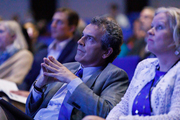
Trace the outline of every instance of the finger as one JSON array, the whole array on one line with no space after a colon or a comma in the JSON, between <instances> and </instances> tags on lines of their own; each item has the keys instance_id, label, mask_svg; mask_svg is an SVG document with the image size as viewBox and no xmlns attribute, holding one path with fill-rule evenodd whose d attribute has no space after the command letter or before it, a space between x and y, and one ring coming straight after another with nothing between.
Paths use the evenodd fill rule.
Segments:
<instances>
[{"instance_id":1,"label":"finger","mask_svg":"<svg viewBox=\"0 0 180 120\"><path fill-rule=\"evenodd\" d=\"M57 81L58 80L57 75L58 74L45 72L43 74L46 76L53 78L52 80Z\"/></svg>"},{"instance_id":2,"label":"finger","mask_svg":"<svg viewBox=\"0 0 180 120\"><path fill-rule=\"evenodd\" d=\"M54 73L44 72L43 74L49 77L54 77Z\"/></svg>"},{"instance_id":3,"label":"finger","mask_svg":"<svg viewBox=\"0 0 180 120\"><path fill-rule=\"evenodd\" d=\"M61 67L64 66L52 56L50 56L48 57L50 61L51 61L55 64Z\"/></svg>"},{"instance_id":4,"label":"finger","mask_svg":"<svg viewBox=\"0 0 180 120\"><path fill-rule=\"evenodd\" d=\"M44 63L54 68L59 69L59 66L58 65L54 63L50 60L46 58L42 59L44 60Z\"/></svg>"},{"instance_id":5,"label":"finger","mask_svg":"<svg viewBox=\"0 0 180 120\"><path fill-rule=\"evenodd\" d=\"M43 72L49 72L47 71L54 72L58 72L57 69L54 68L44 63L41 63L43 70Z\"/></svg>"},{"instance_id":6,"label":"finger","mask_svg":"<svg viewBox=\"0 0 180 120\"><path fill-rule=\"evenodd\" d=\"M43 71L43 72L47 72L47 70L42 64L44 63L41 63L41 67Z\"/></svg>"}]
</instances>

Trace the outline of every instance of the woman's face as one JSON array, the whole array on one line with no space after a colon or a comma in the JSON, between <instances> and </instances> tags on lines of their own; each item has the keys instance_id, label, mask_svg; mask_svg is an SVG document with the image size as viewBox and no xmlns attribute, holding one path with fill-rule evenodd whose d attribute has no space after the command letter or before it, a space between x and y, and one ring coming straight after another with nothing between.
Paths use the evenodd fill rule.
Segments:
<instances>
[{"instance_id":1,"label":"woman's face","mask_svg":"<svg viewBox=\"0 0 180 120\"><path fill-rule=\"evenodd\" d=\"M151 25L151 29L148 32L148 37L147 41L148 49L153 53L156 55L157 55L161 54L159 55L165 54L169 52L174 52L175 48L175 46L173 38L173 34L170 28L169 22L168 20L168 16L164 13L160 13L156 15L153 20Z\"/></svg>"},{"instance_id":2,"label":"woman's face","mask_svg":"<svg viewBox=\"0 0 180 120\"><path fill-rule=\"evenodd\" d=\"M13 43L15 35L11 35L8 31L9 30L5 30L7 29L3 26L5 25L0 24L0 50L3 51L5 50L7 46Z\"/></svg>"}]
</instances>

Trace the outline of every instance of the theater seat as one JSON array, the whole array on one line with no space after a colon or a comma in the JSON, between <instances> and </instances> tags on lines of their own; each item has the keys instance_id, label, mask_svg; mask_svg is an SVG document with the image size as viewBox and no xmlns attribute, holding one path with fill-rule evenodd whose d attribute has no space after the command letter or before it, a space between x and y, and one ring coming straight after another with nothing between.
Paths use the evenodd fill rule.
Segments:
<instances>
[{"instance_id":1,"label":"theater seat","mask_svg":"<svg viewBox=\"0 0 180 120\"><path fill-rule=\"evenodd\" d=\"M113 64L126 71L128 75L130 82L134 74L135 69L137 65L140 61L141 60L139 56L125 56L127 57L117 58L113 61Z\"/></svg>"}]
</instances>

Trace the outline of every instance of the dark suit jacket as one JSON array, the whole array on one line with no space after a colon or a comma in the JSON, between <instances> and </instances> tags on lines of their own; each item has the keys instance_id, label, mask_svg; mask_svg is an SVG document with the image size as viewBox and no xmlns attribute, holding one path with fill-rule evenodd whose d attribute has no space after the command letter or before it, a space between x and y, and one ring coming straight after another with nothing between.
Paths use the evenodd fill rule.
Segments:
<instances>
[{"instance_id":1,"label":"dark suit jacket","mask_svg":"<svg viewBox=\"0 0 180 120\"><path fill-rule=\"evenodd\" d=\"M43 58L46 57L47 57L48 51L48 49L44 49L40 51L34 56L34 59L31 70L29 72L25 78L22 84L18 86L20 90L24 90L29 91L30 88L32 84L36 79L40 72L41 66L42 61L43 63ZM75 41L74 39L70 41L63 50L61 54L57 60L62 63L73 62L75 61L75 57L77 50L77 41Z\"/></svg>"},{"instance_id":2,"label":"dark suit jacket","mask_svg":"<svg viewBox=\"0 0 180 120\"><path fill-rule=\"evenodd\" d=\"M4 111L0 105L0 116L1 120L8 120L8 119Z\"/></svg>"},{"instance_id":3,"label":"dark suit jacket","mask_svg":"<svg viewBox=\"0 0 180 120\"><path fill-rule=\"evenodd\" d=\"M0 99L0 120L32 120L32 118L28 116L23 112L21 111L17 108L13 106L13 105L6 101L1 98Z\"/></svg>"},{"instance_id":4,"label":"dark suit jacket","mask_svg":"<svg viewBox=\"0 0 180 120\"><path fill-rule=\"evenodd\" d=\"M71 95L69 99L68 98L68 103L74 107L71 115L71 119L74 120L81 120L84 116L89 115L97 115L102 117L105 118L113 107L120 101L126 91L127 88L129 83L127 74L121 69L117 67L110 63L104 68L104 69L100 70L93 74L89 80L85 83L80 84ZM48 84L46 90L43 95L41 99L35 103L31 104L31 96L32 98L31 92L27 100L26 107L26 112L29 116L34 117L37 112L42 108L48 107L47 106L49 102L56 92L60 89L63 84L64 83L58 82L52 84ZM73 63L69 63L65 64L66 67L74 73L77 71L80 65L77 61Z\"/></svg>"}]
</instances>

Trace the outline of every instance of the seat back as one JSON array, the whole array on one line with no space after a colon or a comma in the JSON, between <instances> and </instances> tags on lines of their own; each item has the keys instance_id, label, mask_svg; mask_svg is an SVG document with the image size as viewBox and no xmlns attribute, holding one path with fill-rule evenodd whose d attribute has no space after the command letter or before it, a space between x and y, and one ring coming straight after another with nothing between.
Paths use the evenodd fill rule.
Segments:
<instances>
[{"instance_id":1,"label":"seat back","mask_svg":"<svg viewBox=\"0 0 180 120\"><path fill-rule=\"evenodd\" d=\"M134 74L135 69L137 65L140 61L140 57L138 56L125 56L127 57L117 58L113 61L113 64L117 66L127 72L130 82Z\"/></svg>"}]
</instances>

